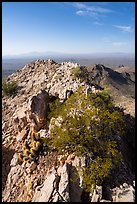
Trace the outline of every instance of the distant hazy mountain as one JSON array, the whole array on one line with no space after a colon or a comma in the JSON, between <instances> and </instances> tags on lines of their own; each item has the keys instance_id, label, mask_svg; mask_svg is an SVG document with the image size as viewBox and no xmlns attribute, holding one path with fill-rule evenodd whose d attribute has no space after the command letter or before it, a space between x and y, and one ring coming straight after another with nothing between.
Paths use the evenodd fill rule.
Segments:
<instances>
[{"instance_id":1,"label":"distant hazy mountain","mask_svg":"<svg viewBox=\"0 0 137 204\"><path fill-rule=\"evenodd\" d=\"M22 58L39 57L55 57L59 58L64 57L73 57L82 58L89 57L93 58L92 57L96 58L101 57L123 57L134 58L135 56L135 54L133 53L124 53L120 52L108 53L88 53L78 54L66 53L58 52L54 52L48 51L50 52L35 52L25 53L17 55L6 55L1 58L6 59L11 58L9 59L18 58Z\"/></svg>"},{"instance_id":2,"label":"distant hazy mountain","mask_svg":"<svg viewBox=\"0 0 137 204\"><path fill-rule=\"evenodd\" d=\"M34 52L24 53L16 55L7 55L3 56L3 59L6 59L11 58L9 59L14 58L29 58L32 57L30 58L35 57L42 57L46 56L44 57L51 56L66 56L69 54L65 54L57 52L52 52L48 51L50 52Z\"/></svg>"},{"instance_id":3,"label":"distant hazy mountain","mask_svg":"<svg viewBox=\"0 0 137 204\"><path fill-rule=\"evenodd\" d=\"M59 63L63 61L77 62L78 63L81 65L85 65L85 66L89 65L98 64L103 64L112 68L115 69L121 65L132 67L134 68L135 66L135 57L133 53L123 53L119 52L115 53L104 53L78 54L73 54L67 53L69 54L64 53L54 52L33 52L29 53L26 53L18 55L11 55L3 56L2 59L2 76L7 76L11 74L17 70L17 69L21 69L25 64L30 63L35 60L40 59L44 59L46 60L50 58L58 62Z\"/></svg>"}]
</instances>

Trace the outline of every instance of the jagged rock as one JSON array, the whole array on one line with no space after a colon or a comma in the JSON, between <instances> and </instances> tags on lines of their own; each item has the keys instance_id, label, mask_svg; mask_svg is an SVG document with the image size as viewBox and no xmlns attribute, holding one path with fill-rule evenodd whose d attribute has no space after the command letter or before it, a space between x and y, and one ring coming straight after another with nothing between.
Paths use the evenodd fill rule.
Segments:
<instances>
[{"instance_id":1,"label":"jagged rock","mask_svg":"<svg viewBox=\"0 0 137 204\"><path fill-rule=\"evenodd\" d=\"M56 64L56 62L54 60L48 59L48 63L52 64Z\"/></svg>"},{"instance_id":2,"label":"jagged rock","mask_svg":"<svg viewBox=\"0 0 137 204\"><path fill-rule=\"evenodd\" d=\"M32 200L32 202L75 202L81 202L81 196L83 191L82 184L82 172L77 170L79 169L81 164L83 166L85 165L84 160L85 162L84 158L80 157L81 158L77 157L76 158L75 160L74 155L69 155L68 159L66 156L60 155L60 160L62 159L64 160L63 165L59 166L56 173L56 171L51 169L50 174L48 173L44 182L41 188L39 187L36 188L34 196ZM70 163L71 158L72 159L72 163ZM44 199L44 195L45 193L45 197Z\"/></svg>"},{"instance_id":3,"label":"jagged rock","mask_svg":"<svg viewBox=\"0 0 137 204\"><path fill-rule=\"evenodd\" d=\"M127 183L123 183L123 187L126 188L128 188L128 184Z\"/></svg>"},{"instance_id":4,"label":"jagged rock","mask_svg":"<svg viewBox=\"0 0 137 204\"><path fill-rule=\"evenodd\" d=\"M38 187L36 188L35 193L33 197L32 202L49 202L50 199L54 190L54 183L56 179L55 173L56 174L55 170L54 169L50 174L48 174L43 184L43 186L40 190Z\"/></svg>"},{"instance_id":5,"label":"jagged rock","mask_svg":"<svg viewBox=\"0 0 137 204\"><path fill-rule=\"evenodd\" d=\"M96 192L96 189L94 189L93 194L91 200L91 202L98 202L99 200L99 196Z\"/></svg>"},{"instance_id":6,"label":"jagged rock","mask_svg":"<svg viewBox=\"0 0 137 204\"><path fill-rule=\"evenodd\" d=\"M62 167L65 163L65 162L67 159L67 155L59 155L58 158L59 163L60 161L60 166L57 171L58 175L61 175Z\"/></svg>"},{"instance_id":7,"label":"jagged rock","mask_svg":"<svg viewBox=\"0 0 137 204\"><path fill-rule=\"evenodd\" d=\"M14 122L19 122L20 119L26 117L26 115L27 107L23 106L22 108L16 110L15 115L14 113L14 118L12 118L16 121ZM18 119L17 120L17 118L18 118Z\"/></svg>"},{"instance_id":8,"label":"jagged rock","mask_svg":"<svg viewBox=\"0 0 137 204\"><path fill-rule=\"evenodd\" d=\"M24 106L21 108L16 110L16 111L13 116L14 126L15 131L17 131L21 132L22 129L27 126L27 121L26 114L27 108L28 107Z\"/></svg>"},{"instance_id":9,"label":"jagged rock","mask_svg":"<svg viewBox=\"0 0 137 204\"><path fill-rule=\"evenodd\" d=\"M12 160L11 161L10 166L13 167L17 165L18 163L18 154L16 152L13 156Z\"/></svg>"},{"instance_id":10,"label":"jagged rock","mask_svg":"<svg viewBox=\"0 0 137 204\"><path fill-rule=\"evenodd\" d=\"M59 202L59 195L56 193L53 198L52 201L53 202Z\"/></svg>"},{"instance_id":11,"label":"jagged rock","mask_svg":"<svg viewBox=\"0 0 137 204\"><path fill-rule=\"evenodd\" d=\"M62 169L67 167L68 164L68 172L69 176L68 180L69 186L69 192L70 202L81 202L81 197L83 190L82 184L83 180L83 176L81 168L85 166L85 158L83 157L78 157L73 154L72 154L67 157L65 154L63 157L63 155L59 157L59 160L61 165L58 169L57 171L59 176L62 176ZM66 173L66 177L67 179L67 175Z\"/></svg>"},{"instance_id":12,"label":"jagged rock","mask_svg":"<svg viewBox=\"0 0 137 204\"><path fill-rule=\"evenodd\" d=\"M117 187L114 189L113 188L112 196L113 202L135 202L135 188L134 190L133 186L130 185L125 187L125 184L123 188L121 186L121 189Z\"/></svg>"},{"instance_id":13,"label":"jagged rock","mask_svg":"<svg viewBox=\"0 0 137 204\"><path fill-rule=\"evenodd\" d=\"M6 122L5 121L2 125L2 130L4 130L7 125L6 126Z\"/></svg>"},{"instance_id":14,"label":"jagged rock","mask_svg":"<svg viewBox=\"0 0 137 204\"><path fill-rule=\"evenodd\" d=\"M28 133L28 130L25 129L21 130L21 131L18 135L16 139L18 140L16 141L20 141L25 139Z\"/></svg>"},{"instance_id":15,"label":"jagged rock","mask_svg":"<svg viewBox=\"0 0 137 204\"><path fill-rule=\"evenodd\" d=\"M69 187L69 166L68 164L64 164L62 168L60 170L60 175L61 179L60 177L59 187L58 191L61 196L65 202L70 202Z\"/></svg>"},{"instance_id":16,"label":"jagged rock","mask_svg":"<svg viewBox=\"0 0 137 204\"><path fill-rule=\"evenodd\" d=\"M71 202L82 202L81 197L83 190L82 183L83 185L83 176L82 169L80 168L85 167L85 157L78 157L76 156L73 160L73 158L72 156L73 161L72 159L72 164L70 170L70 194Z\"/></svg>"},{"instance_id":17,"label":"jagged rock","mask_svg":"<svg viewBox=\"0 0 137 204\"><path fill-rule=\"evenodd\" d=\"M99 200L103 199L102 198L102 186L97 186L96 184L96 191L99 196Z\"/></svg>"},{"instance_id":18,"label":"jagged rock","mask_svg":"<svg viewBox=\"0 0 137 204\"><path fill-rule=\"evenodd\" d=\"M22 167L20 165L16 165L16 166L11 167L10 172L9 172L6 184L6 186L3 193L3 201L6 202L7 202L9 198L13 193L14 195L14 191L13 187L17 185L16 184L18 180L19 179L22 172Z\"/></svg>"},{"instance_id":19,"label":"jagged rock","mask_svg":"<svg viewBox=\"0 0 137 204\"><path fill-rule=\"evenodd\" d=\"M90 198L91 202L101 202L99 201L104 202L106 201L101 201L102 199L102 186L100 186L96 185L96 186L90 193Z\"/></svg>"}]
</instances>

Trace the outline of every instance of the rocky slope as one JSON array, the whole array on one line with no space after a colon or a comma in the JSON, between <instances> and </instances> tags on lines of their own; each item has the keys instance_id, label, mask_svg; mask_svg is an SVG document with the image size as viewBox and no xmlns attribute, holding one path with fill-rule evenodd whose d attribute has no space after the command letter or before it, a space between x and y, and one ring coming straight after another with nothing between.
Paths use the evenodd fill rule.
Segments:
<instances>
[{"instance_id":1,"label":"rocky slope","mask_svg":"<svg viewBox=\"0 0 137 204\"><path fill-rule=\"evenodd\" d=\"M48 104L58 96L61 104L82 85L86 93L90 88L93 92L97 92L102 89L107 85L116 105L125 107L125 114L131 114L126 116L128 121L133 124L135 111L134 106L134 90L135 82L131 80L129 75L125 75L112 70L102 65L95 65L92 67L81 67L82 72L85 80L81 80L74 77L72 70L80 65L76 63L66 62L59 64L51 60L38 60L27 65L23 68L7 78L7 81L16 81L18 85L16 93L12 96L3 96L2 101L2 174L3 202L19 202L23 201L40 202L82 202L86 201L95 202L105 202L106 200L114 202L120 202L125 201L130 202L134 201L134 163L128 161L134 160L134 129L133 135L128 138L124 138L121 144L125 156L125 160L119 172L114 174L116 178L113 177L104 187L98 186L90 195L85 192L82 186L82 174L78 171L79 167L86 166L85 159L74 155L64 154L59 155L54 152L47 152L47 145L42 145L40 138L50 138L50 132L47 122ZM27 145L30 145L31 154L28 153ZM35 161L31 160L32 155L37 158ZM23 158L21 154L22 150L26 154ZM71 182L77 176L76 182ZM39 131L39 135L32 134ZM24 162L30 159L30 163ZM129 134L132 134L130 129ZM36 156L39 152L39 157Z\"/></svg>"},{"instance_id":2,"label":"rocky slope","mask_svg":"<svg viewBox=\"0 0 137 204\"><path fill-rule=\"evenodd\" d=\"M128 113L134 116L135 112L134 113L135 107L135 72L132 71L134 70L124 67L120 68L116 70L113 70L103 65L96 65L94 66L88 66L87 69L90 72L91 76L100 86L105 87L107 86L107 88L110 94L114 100L115 104L124 108L126 113Z\"/></svg>"}]
</instances>

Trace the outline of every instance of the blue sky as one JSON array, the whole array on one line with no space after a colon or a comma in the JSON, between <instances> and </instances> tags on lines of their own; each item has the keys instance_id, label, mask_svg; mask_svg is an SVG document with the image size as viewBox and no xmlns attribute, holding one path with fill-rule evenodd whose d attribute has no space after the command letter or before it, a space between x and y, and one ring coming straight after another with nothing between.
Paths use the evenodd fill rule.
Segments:
<instances>
[{"instance_id":1,"label":"blue sky","mask_svg":"<svg viewBox=\"0 0 137 204\"><path fill-rule=\"evenodd\" d=\"M10 54L10 55L34 52L44 52L51 51L49 52L74 53L87 53L110 52L126 52L135 53L135 2L2 2L2 56Z\"/></svg>"}]
</instances>

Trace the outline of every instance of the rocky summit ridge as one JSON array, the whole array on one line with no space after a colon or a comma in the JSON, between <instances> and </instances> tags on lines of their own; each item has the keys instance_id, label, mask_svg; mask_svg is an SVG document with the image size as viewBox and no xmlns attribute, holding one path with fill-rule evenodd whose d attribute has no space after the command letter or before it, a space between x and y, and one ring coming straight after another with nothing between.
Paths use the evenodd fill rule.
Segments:
<instances>
[{"instance_id":1,"label":"rocky summit ridge","mask_svg":"<svg viewBox=\"0 0 137 204\"><path fill-rule=\"evenodd\" d=\"M21 69L6 78L7 83L15 80L18 86L15 93L11 96L7 96L3 95L2 100L2 189L2 198L4 202L82 202L86 201L95 202L135 202L134 160L134 111L134 82L128 74L119 73L102 65L95 65L91 67L80 66L78 63L67 62L57 63L50 59L48 60L37 60L26 65ZM110 183L106 181L105 186L98 186L90 193L85 192L82 186L83 179L82 174L78 169L80 167L86 167L86 158L72 154L58 154L54 151L48 153L46 144L41 142L41 138L47 139L50 138L50 129L51 125L48 119L49 103L54 101L55 99L59 99L59 103L63 104L71 95L77 91L79 87L83 87L84 92L87 94L90 92L97 93L104 89L106 84L109 92L117 106L123 106L127 121L131 124L129 135L120 141L122 150L125 158L118 173L114 172L114 177L111 178ZM60 124L59 117L55 124ZM82 78L76 77L82 73ZM23 151L25 156L20 153ZM32 160L38 157L38 160ZM74 179L74 183L70 181ZM77 174L77 180L75 177Z\"/></svg>"}]
</instances>

